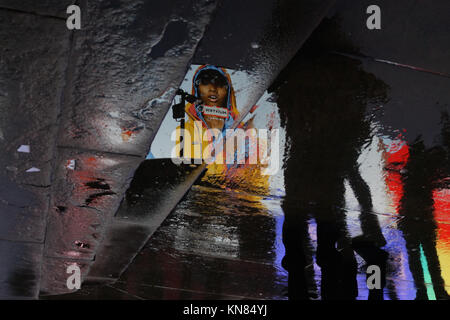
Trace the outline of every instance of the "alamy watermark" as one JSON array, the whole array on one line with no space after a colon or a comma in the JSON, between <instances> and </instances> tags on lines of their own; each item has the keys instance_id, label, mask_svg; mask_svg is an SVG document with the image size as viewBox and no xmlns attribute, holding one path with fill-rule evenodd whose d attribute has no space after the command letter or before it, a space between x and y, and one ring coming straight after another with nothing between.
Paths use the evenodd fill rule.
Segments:
<instances>
[{"instance_id":1,"label":"alamy watermark","mask_svg":"<svg viewBox=\"0 0 450 320\"><path fill-rule=\"evenodd\" d=\"M73 30L75 29L77 30L81 29L81 10L79 6L75 5L69 5L66 10L66 13L71 15L66 19L66 25L69 30Z\"/></svg>"},{"instance_id":2,"label":"alamy watermark","mask_svg":"<svg viewBox=\"0 0 450 320\"><path fill-rule=\"evenodd\" d=\"M366 281L367 287L369 290L376 289L381 289L381 271L379 266L375 265L371 265L367 267L366 273L368 276Z\"/></svg>"},{"instance_id":3,"label":"alamy watermark","mask_svg":"<svg viewBox=\"0 0 450 320\"><path fill-rule=\"evenodd\" d=\"M371 5L367 7L366 12L366 13L371 15L366 19L366 25L369 30L377 30L381 29L381 10L379 6L377 5Z\"/></svg>"},{"instance_id":4,"label":"alamy watermark","mask_svg":"<svg viewBox=\"0 0 450 320\"><path fill-rule=\"evenodd\" d=\"M67 278L66 284L67 288L71 290L77 290L81 288L81 272L80 267L76 264L72 264L67 267L66 272L66 273L71 275Z\"/></svg>"}]
</instances>

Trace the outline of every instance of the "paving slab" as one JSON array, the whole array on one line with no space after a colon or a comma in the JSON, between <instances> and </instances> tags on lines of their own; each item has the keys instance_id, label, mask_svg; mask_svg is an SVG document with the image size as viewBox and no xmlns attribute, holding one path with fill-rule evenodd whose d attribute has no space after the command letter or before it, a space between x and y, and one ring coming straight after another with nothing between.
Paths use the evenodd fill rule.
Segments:
<instances>
[{"instance_id":1,"label":"paving slab","mask_svg":"<svg viewBox=\"0 0 450 320\"><path fill-rule=\"evenodd\" d=\"M190 61L217 4L211 1L177 1L173 2L139 0L131 2L109 1L87 2L80 7L84 17L81 29L73 32L74 42L69 71L70 76L65 97L65 106L61 116L61 123L58 142L59 146L69 147L135 155L145 157L148 152L151 142L171 103L188 67Z\"/></svg>"}]
</instances>

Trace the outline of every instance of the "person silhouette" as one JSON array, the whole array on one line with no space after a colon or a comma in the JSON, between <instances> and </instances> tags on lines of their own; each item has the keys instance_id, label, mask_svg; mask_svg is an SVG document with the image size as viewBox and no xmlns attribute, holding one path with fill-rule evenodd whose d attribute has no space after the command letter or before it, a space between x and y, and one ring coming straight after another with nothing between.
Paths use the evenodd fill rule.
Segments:
<instances>
[{"instance_id":1,"label":"person silhouette","mask_svg":"<svg viewBox=\"0 0 450 320\"><path fill-rule=\"evenodd\" d=\"M409 144L409 157L403 171L402 178L404 192L400 202L399 214L405 217L399 222L399 228L402 232L406 243L409 265L415 283L417 300L427 300L428 296L424 276L425 270L422 270L422 261L425 256L434 292L437 299L449 299L445 287L445 283L442 277L439 259L436 248L437 225L434 215L434 209L433 190L444 187L441 182L449 175L449 143L450 129L448 113L442 113L442 139L444 143L427 149L420 135L414 142Z\"/></svg>"},{"instance_id":2,"label":"person silhouette","mask_svg":"<svg viewBox=\"0 0 450 320\"><path fill-rule=\"evenodd\" d=\"M358 61L330 53L343 48L348 52L356 51L340 33L336 19L324 19L320 25L268 90L274 93L280 112L280 116L290 142L285 158L285 185L286 193L282 205L285 216L283 228L283 241L286 251L282 266L288 270L288 299L309 299L309 284L305 276L305 267L313 262L308 255L308 230L315 220L317 235L316 263L321 267L321 299L355 299L358 294L356 278L357 266L354 251L359 252L366 261L384 266L388 254L380 248L386 244L377 219L372 213L371 192L359 172L357 160L363 145L371 139L370 122L365 116L367 104L385 101L387 86L373 75L362 70ZM348 234L345 217L344 182L347 178L362 208L360 217L363 235L353 241ZM379 293L373 292L369 298L382 298Z\"/></svg>"}]
</instances>

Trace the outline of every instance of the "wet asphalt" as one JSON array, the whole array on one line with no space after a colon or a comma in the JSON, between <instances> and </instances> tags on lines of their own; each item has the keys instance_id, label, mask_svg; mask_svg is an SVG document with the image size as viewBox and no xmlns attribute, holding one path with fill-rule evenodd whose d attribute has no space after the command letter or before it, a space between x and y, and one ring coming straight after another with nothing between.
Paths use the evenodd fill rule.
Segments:
<instances>
[{"instance_id":1,"label":"wet asphalt","mask_svg":"<svg viewBox=\"0 0 450 320\"><path fill-rule=\"evenodd\" d=\"M447 299L450 291L450 222L449 159L450 155L449 86L448 42L442 41L448 33L449 4L435 0L435 6L425 6L416 1L410 7L381 1L385 24L380 31L368 31L363 25L366 15L355 14L369 5L366 0L350 8L350 1L341 1L320 25L269 89L278 104L282 127L286 130L289 146L284 157L284 186L282 195L253 194L237 188L233 190L196 184L161 225L117 282L102 286L88 285L78 293L58 297L72 299L239 299L426 300ZM380 267L379 288L369 289L369 266ZM393 20L395 14L408 16L408 20Z\"/></svg>"},{"instance_id":2,"label":"wet asphalt","mask_svg":"<svg viewBox=\"0 0 450 320\"><path fill-rule=\"evenodd\" d=\"M142 190L130 189L119 210L117 224L110 231L106 251L102 246L96 259L104 262L97 277L88 278L79 292L63 295L41 296L45 299L205 299L447 300L450 292L450 62L449 58L450 4L443 0L433 0L432 4L419 1L378 1L382 14L382 30L367 30L366 25L368 1L340 0L268 89L279 108L280 124L288 136L280 192L259 193L237 184L230 188L197 182L180 201L182 190L194 182L194 169L176 171L171 177L151 167L149 176L157 174L169 186L161 187L144 180ZM105 224L106 218L90 206L98 205L112 216L124 185L120 180L138 165L139 156L101 154L97 152L76 152L70 148L108 141L106 152L126 152L133 150L127 140L142 129L130 115L118 120L131 122L117 128L125 147L118 147L109 135L97 140L86 137L96 136L95 126L67 131L60 143L55 143L56 127L43 110L18 95L20 85L32 89L25 96L49 95L42 105L59 106L53 88L41 80L25 85L17 79L12 58L4 73L10 95L2 93L0 98L13 106L19 100L28 107L10 117L2 116L1 140L8 141L0 187L3 198L0 208L14 218L3 225L0 250L4 261L20 261L19 268L12 263L0 265L2 296L30 298L65 285L65 273L52 270L64 270L62 260L72 261L75 253L84 272L93 260L99 232L89 228ZM54 43L58 64L44 73L34 71L37 65L54 66L52 56L45 46L36 51L15 44L14 36L6 35L8 44L18 56L29 54L48 61L29 59L33 74L42 74L42 79L63 79L69 38L58 25L65 15L46 23L31 33L27 26L42 18L20 14L20 20L13 8L2 11L3 19L31 38L40 33L40 42ZM57 199L46 229L44 212L49 212L50 150L54 144L60 145ZM185 22L169 24L167 38L151 51L151 59L163 58L171 37L195 47L201 36L187 41L189 34L178 32ZM223 61L232 60L238 66L247 63L262 65L266 56L284 56L277 46L286 39L280 36L255 63L251 54L237 62L222 50ZM79 125L85 125L83 113L100 104L96 86L90 95L80 95L87 101L74 117L62 112L65 124L80 116ZM30 132L31 152L15 152L22 141L21 131ZM379 288L369 289L370 265L380 269ZM67 160L76 159L79 175L67 182ZM179 61L170 57L166 59L167 68L182 69L194 53ZM89 119L93 124L107 114L112 120L118 110L105 109ZM41 178L28 178L31 163L47 174ZM132 29L142 39L148 33L143 24L135 23ZM139 106L149 90L141 80L137 101ZM194 57L197 62L211 55L203 45ZM275 30L289 38L289 25L280 24ZM112 267L114 274L106 273L109 254L117 264ZM256 11L266 23L272 8ZM152 8L146 6L136 21L144 21ZM50 280L39 287L41 269ZM161 71L154 83L163 83L167 75ZM90 247L88 241L76 242L88 233L92 237ZM145 151L144 144L131 139L132 145ZM113 185L93 177L106 175ZM98 68L87 67L95 80ZM147 175L137 170L134 182ZM47 265L39 266L43 256L49 257ZM216 46L217 37L204 37ZM122 93L132 104L128 89ZM147 141L151 133L146 133L139 141ZM106 49L104 60L109 62L110 52ZM114 195L115 201L99 201ZM44 230L63 230L46 235ZM148 209L157 197L158 205ZM157 215L170 210L170 216ZM158 111L158 119L162 119L164 112ZM76 94L65 103L78 99ZM63 204L75 202L69 209ZM282 17L289 12L275 12ZM126 65L128 60L116 59ZM20 189L14 179L21 181Z\"/></svg>"}]
</instances>

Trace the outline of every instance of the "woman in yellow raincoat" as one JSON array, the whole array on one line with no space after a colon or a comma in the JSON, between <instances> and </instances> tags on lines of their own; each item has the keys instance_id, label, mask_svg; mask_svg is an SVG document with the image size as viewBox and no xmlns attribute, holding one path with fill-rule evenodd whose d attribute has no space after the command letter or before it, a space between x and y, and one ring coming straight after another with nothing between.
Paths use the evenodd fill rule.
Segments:
<instances>
[{"instance_id":1,"label":"woman in yellow raincoat","mask_svg":"<svg viewBox=\"0 0 450 320\"><path fill-rule=\"evenodd\" d=\"M202 103L187 103L185 110L188 118L186 122L183 137L183 158L193 159L194 163L209 162L207 173L202 180L223 188L231 187L259 193L268 193L268 177L261 174L260 166L247 164L227 163L226 159L227 155L224 146L222 150L215 144L216 149L212 151L213 141L223 143L219 136L225 137L227 129L231 129L234 123L240 117L236 105L236 99L230 76L224 68L208 65L198 67L193 77L192 86L192 95L200 99ZM257 152L257 137L253 136L251 140L255 143L253 152ZM247 129L252 125L240 123L238 127ZM180 141L181 128L177 127L177 141ZM212 163L207 160L214 159ZM222 151L216 154L216 150Z\"/></svg>"}]
</instances>

